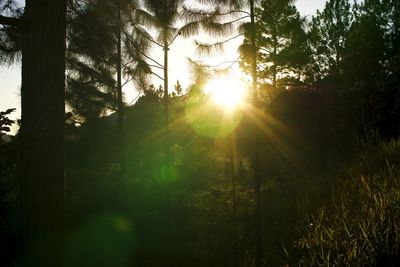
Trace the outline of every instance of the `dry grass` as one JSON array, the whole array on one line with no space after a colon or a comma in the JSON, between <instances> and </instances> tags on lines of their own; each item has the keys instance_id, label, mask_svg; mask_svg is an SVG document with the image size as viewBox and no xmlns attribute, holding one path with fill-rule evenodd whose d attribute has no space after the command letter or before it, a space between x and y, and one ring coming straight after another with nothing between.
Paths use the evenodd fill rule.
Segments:
<instances>
[{"instance_id":1,"label":"dry grass","mask_svg":"<svg viewBox=\"0 0 400 267\"><path fill-rule=\"evenodd\" d=\"M354 165L350 172L350 178L344 182L343 187L337 190L331 203L320 210L315 214L309 217L308 225L302 230L303 238L296 242L296 246L304 250L305 256L299 261L299 266L400 266L400 169L400 141L393 141L378 146L366 147L356 160Z\"/></svg>"}]
</instances>

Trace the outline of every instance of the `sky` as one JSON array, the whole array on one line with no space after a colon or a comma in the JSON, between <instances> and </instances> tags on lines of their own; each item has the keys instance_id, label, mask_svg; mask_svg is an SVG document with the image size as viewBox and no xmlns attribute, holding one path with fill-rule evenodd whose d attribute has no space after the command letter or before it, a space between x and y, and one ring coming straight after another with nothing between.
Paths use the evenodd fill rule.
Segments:
<instances>
[{"instance_id":1,"label":"sky","mask_svg":"<svg viewBox=\"0 0 400 267\"><path fill-rule=\"evenodd\" d=\"M226 45L223 54L216 56L205 58L200 58L196 53L193 39L177 39L173 44L170 49L170 63L171 68L170 77L170 87L171 89L178 79L185 90L190 83L190 76L187 61L188 57L196 60L200 59L210 65L219 64L219 62L236 60L238 56L237 52L237 48L240 43L240 39ZM10 118L15 119L20 117L20 99L21 69L20 63L9 67L0 67L0 112L10 108L17 108L16 112ZM304 16L310 16L315 13L317 9L322 10L325 4L326 0L297 0L296 5L300 13ZM138 95L134 88L127 85L124 89L125 99L128 103L132 101ZM151 56L162 62L162 55L163 51L160 49L154 49ZM157 86L163 82L155 78L152 82ZM199 41L208 41L199 36ZM16 126L13 127L13 132L16 132Z\"/></svg>"}]
</instances>

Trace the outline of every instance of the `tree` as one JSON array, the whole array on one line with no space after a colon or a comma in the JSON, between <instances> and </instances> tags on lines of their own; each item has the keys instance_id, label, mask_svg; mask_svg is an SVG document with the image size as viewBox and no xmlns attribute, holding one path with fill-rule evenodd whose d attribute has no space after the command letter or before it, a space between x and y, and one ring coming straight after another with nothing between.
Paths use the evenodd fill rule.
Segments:
<instances>
[{"instance_id":1,"label":"tree","mask_svg":"<svg viewBox=\"0 0 400 267\"><path fill-rule=\"evenodd\" d=\"M346 41L343 53L344 56L343 61L344 80L345 78L348 87L357 86L372 88L376 85L375 81L379 75L379 73L383 67L381 63L385 61L384 56L386 49L384 36L374 16L365 15L361 15L352 25L349 31L349 36Z\"/></svg>"},{"instance_id":2,"label":"tree","mask_svg":"<svg viewBox=\"0 0 400 267\"><path fill-rule=\"evenodd\" d=\"M61 235L63 231L64 215L64 129L65 111L64 107L66 32L66 1L38 0L27 0L25 8L23 31L21 106L22 110L22 123L20 133L20 152L19 173L20 177L22 202L24 209L27 240L31 250L36 245L43 245L44 240L51 239L46 255L34 255L39 258L37 264L44 266L53 266L60 265L60 250L62 242Z\"/></svg>"},{"instance_id":3,"label":"tree","mask_svg":"<svg viewBox=\"0 0 400 267\"><path fill-rule=\"evenodd\" d=\"M248 41L246 57L250 64L250 71L252 79L251 95L252 95L253 112L259 115L259 93L258 82L257 59L257 51L256 38L257 34L256 19L255 11L258 0L249 0L245 1L239 0L225 0L221 1L211 0L199 1L199 2L217 6L210 11L195 10L195 12L189 11L187 16L195 18L202 21L202 26L207 33L216 37L223 37L231 34L234 30L238 30L238 35L216 43L211 44L197 43L199 47L199 51L211 54L222 49L224 44L247 33L248 35ZM252 159L254 175L255 203L256 203L255 212L255 266L258 267L264 264L263 254L262 233L261 195L261 188L262 182L260 168L259 133L254 122L251 130L253 134L252 153ZM242 22L246 19L250 19L250 22ZM240 25L236 25L238 21Z\"/></svg>"},{"instance_id":4,"label":"tree","mask_svg":"<svg viewBox=\"0 0 400 267\"><path fill-rule=\"evenodd\" d=\"M312 59L312 68L308 74L309 78L314 81L325 77L329 75L339 78L342 73L342 64L344 48L352 22L351 5L348 0L329 0L326 4L323 12L317 11L317 15L312 17L312 21L310 25L310 42L313 56Z\"/></svg>"},{"instance_id":5,"label":"tree","mask_svg":"<svg viewBox=\"0 0 400 267\"><path fill-rule=\"evenodd\" d=\"M356 6L355 15L359 18L365 16L369 17L374 20L376 25L383 34L385 40L384 59L387 62L391 57L395 56L398 51L400 47L400 2L393 0L367 0Z\"/></svg>"},{"instance_id":6,"label":"tree","mask_svg":"<svg viewBox=\"0 0 400 267\"><path fill-rule=\"evenodd\" d=\"M76 113L83 115L86 122L93 122L101 115L108 111L117 111L118 117L117 125L119 154L119 160L122 174L125 175L126 169L124 121L125 106L122 88L132 81L137 90L145 89L147 82L146 77L150 72L150 68L145 60L149 47L149 42L135 23L134 14L137 7L137 1L131 0L99 1L93 0L71 8L70 42L68 52L69 73L68 78L68 103L75 109Z\"/></svg>"},{"instance_id":7,"label":"tree","mask_svg":"<svg viewBox=\"0 0 400 267\"><path fill-rule=\"evenodd\" d=\"M158 33L157 37L151 41L163 50L164 57L163 60L163 64L157 63L154 67L161 69L163 72L163 77L158 77L163 80L163 88L164 92L163 97L165 118L166 136L166 161L170 160L169 152L170 142L169 132L170 128L169 91L169 74L168 76L169 68L169 49L178 36L188 37L189 36L198 33L199 26L196 21L191 21L187 22L182 26L177 26L178 22L181 22L180 19L181 14L180 9L184 0L171 0L153 1L149 0L144 2L144 8L138 12L138 16L145 26L156 29ZM154 59L149 59L154 62Z\"/></svg>"},{"instance_id":8,"label":"tree","mask_svg":"<svg viewBox=\"0 0 400 267\"><path fill-rule=\"evenodd\" d=\"M379 131L383 136L391 136L390 132L397 132L396 127L391 126L395 124L397 96L396 88L392 83L396 76L397 71L396 62L398 31L396 34L396 14L399 6L397 2L376 0L369 0L354 5L353 12L354 20L349 31L344 50L344 58L342 62L343 70L343 76L342 77L349 92L346 94L350 97L348 108L359 123L359 127L364 139L370 139L375 131ZM386 127L390 128L390 131L383 129Z\"/></svg>"},{"instance_id":9,"label":"tree","mask_svg":"<svg viewBox=\"0 0 400 267\"><path fill-rule=\"evenodd\" d=\"M302 20L294 4L294 1L288 0L281 1L273 0L264 0L256 10L257 23L256 21L257 32L256 39L258 56L259 74L260 78L271 80L274 88L277 88L277 80L291 77L294 73L298 73L297 69L307 60L307 52L304 48L305 34L302 25ZM249 43L246 39L245 46Z\"/></svg>"},{"instance_id":10,"label":"tree","mask_svg":"<svg viewBox=\"0 0 400 267\"><path fill-rule=\"evenodd\" d=\"M10 65L17 62L21 59L22 40L21 25L21 20L19 19L23 13L23 9L16 4L12 1L8 0L9 1L0 1L0 13L6 14L11 17L1 16L0 14L0 22L1 26L0 31L0 65Z\"/></svg>"},{"instance_id":11,"label":"tree","mask_svg":"<svg viewBox=\"0 0 400 267\"><path fill-rule=\"evenodd\" d=\"M161 176L171 176L171 172L174 168L171 150L171 132L170 111L169 70L169 50L174 41L180 36L186 37L197 32L199 25L195 22L191 22L187 23L182 26L177 26L180 21L180 10L183 0L165 0L157 1L147 0L143 1L143 9L136 10L136 18L139 23L145 27L155 29L157 34L156 38L152 38L143 28L142 33L143 37L150 41L158 47L163 48L163 64L148 56L147 60L151 62L150 66L163 71L162 77L154 72L151 72L163 81L163 92L164 122L163 138L164 144L164 162L160 169ZM167 222L168 228L168 237L171 244L169 248L169 260L168 264L172 267L175 263L175 254L176 246L173 232L174 230L172 210L172 182L167 185L167 194L166 199L168 214ZM163 177L163 179L171 179L171 177Z\"/></svg>"},{"instance_id":12,"label":"tree","mask_svg":"<svg viewBox=\"0 0 400 267\"><path fill-rule=\"evenodd\" d=\"M101 4L96 1L91 1L87 3L78 3L70 8L69 16L68 35L69 42L67 54L67 103L79 120L83 122L92 122L102 115L108 110L116 110L117 103L116 94L115 67L115 47L115 39L112 30L110 33L110 7L109 2Z\"/></svg>"}]
</instances>

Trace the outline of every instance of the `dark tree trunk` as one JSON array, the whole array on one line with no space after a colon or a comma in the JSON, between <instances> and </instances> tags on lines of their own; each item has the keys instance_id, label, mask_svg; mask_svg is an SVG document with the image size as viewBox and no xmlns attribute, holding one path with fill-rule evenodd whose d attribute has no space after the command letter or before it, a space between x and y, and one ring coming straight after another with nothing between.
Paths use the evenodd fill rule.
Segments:
<instances>
[{"instance_id":1,"label":"dark tree trunk","mask_svg":"<svg viewBox=\"0 0 400 267\"><path fill-rule=\"evenodd\" d=\"M169 46L166 34L165 34L163 47L164 51L164 97L165 126L165 163L167 168L170 168L170 164L172 163L170 148L170 121L169 98L169 94L168 81L169 83L168 74L168 60ZM169 248L169 266L174 266L175 257L174 252L175 254L175 242L173 233L174 229L173 229L172 206L173 206L172 199L172 188L171 184L167 184L167 191L168 197L167 195L168 215L168 233L170 245ZM166 31L169 29L165 29L165 33Z\"/></svg>"},{"instance_id":2,"label":"dark tree trunk","mask_svg":"<svg viewBox=\"0 0 400 267\"><path fill-rule=\"evenodd\" d=\"M394 1L393 14L393 40L394 44L393 45L394 51L395 53L400 51L400 5L399 1Z\"/></svg>"},{"instance_id":3,"label":"dark tree trunk","mask_svg":"<svg viewBox=\"0 0 400 267\"><path fill-rule=\"evenodd\" d=\"M22 124L20 132L20 161L19 170L21 186L21 202L24 213L25 232L29 253L34 254L35 262L29 259L29 266L60 266L61 259L59 254L62 244L62 239L64 216L64 129L65 111L64 107L66 31L66 0L26 0L23 33L22 84L21 92ZM33 253L33 249L40 251L45 247L45 252Z\"/></svg>"},{"instance_id":4,"label":"dark tree trunk","mask_svg":"<svg viewBox=\"0 0 400 267\"><path fill-rule=\"evenodd\" d=\"M277 87L277 51L278 42L277 37L277 32L276 25L274 25L273 38L273 67L272 72L273 70L273 85L274 91Z\"/></svg>"},{"instance_id":5,"label":"dark tree trunk","mask_svg":"<svg viewBox=\"0 0 400 267\"><path fill-rule=\"evenodd\" d=\"M170 120L169 107L169 94L168 81L169 83L168 74L168 60L169 46L167 38L165 36L164 41L164 48L163 46L164 54L164 104L165 120L166 130L166 136L167 152L167 156L169 156L169 140L169 133ZM167 31L167 30L168 29L164 30ZM166 159L169 160L169 158Z\"/></svg>"},{"instance_id":6,"label":"dark tree trunk","mask_svg":"<svg viewBox=\"0 0 400 267\"><path fill-rule=\"evenodd\" d=\"M255 193L255 249L255 267L261 267L263 260L262 246L263 248L262 239L261 214L261 182L259 160L259 144L258 140L257 127L253 124L254 143L252 148L253 150L253 167L254 171ZM255 110L258 110L259 103L258 105L257 66L256 34L255 17L255 5L254 0L249 0L250 7L251 29L252 64L252 83L253 99L253 103Z\"/></svg>"},{"instance_id":7,"label":"dark tree trunk","mask_svg":"<svg viewBox=\"0 0 400 267\"><path fill-rule=\"evenodd\" d=\"M234 240L233 245L234 263L234 267L238 267L239 265L239 249L238 230L237 207L236 187L235 166L235 159L234 150L235 142L234 133L232 133L232 134L229 138L228 142L229 164L229 173L232 185L232 196L233 220Z\"/></svg>"},{"instance_id":8,"label":"dark tree trunk","mask_svg":"<svg viewBox=\"0 0 400 267\"><path fill-rule=\"evenodd\" d=\"M117 12L117 30L116 28L117 34L117 86L118 108L118 116L119 142L119 147L121 172L122 176L126 176L126 163L125 142L125 138L124 115L124 107L122 91L122 48L121 31L122 33L121 24L121 5L118 1Z\"/></svg>"}]
</instances>

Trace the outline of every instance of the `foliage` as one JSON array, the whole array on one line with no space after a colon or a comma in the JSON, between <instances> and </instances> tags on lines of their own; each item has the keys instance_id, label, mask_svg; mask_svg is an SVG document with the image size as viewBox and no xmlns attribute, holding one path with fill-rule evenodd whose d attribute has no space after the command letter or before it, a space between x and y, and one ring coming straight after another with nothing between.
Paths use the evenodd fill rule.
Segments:
<instances>
[{"instance_id":1,"label":"foliage","mask_svg":"<svg viewBox=\"0 0 400 267\"><path fill-rule=\"evenodd\" d=\"M14 25L0 25L0 66L10 66L16 63L20 62L21 58L22 40L22 35L19 27ZM0 15L9 16L15 18L21 18L23 14L24 10L17 1L13 0L2 0L0 3Z\"/></svg>"},{"instance_id":2,"label":"foliage","mask_svg":"<svg viewBox=\"0 0 400 267\"><path fill-rule=\"evenodd\" d=\"M317 15L312 17L312 21L310 27L310 42L313 56L312 67L309 74L312 80L319 79L331 75L338 78L342 71L343 52L348 35L349 30L353 21L353 17L351 11L351 5L349 0L328 0L323 11L317 11Z\"/></svg>"},{"instance_id":3,"label":"foliage","mask_svg":"<svg viewBox=\"0 0 400 267\"><path fill-rule=\"evenodd\" d=\"M1 111L0 114L0 134L6 133L10 132L10 125L11 127L14 123L14 121L6 117L15 111L15 108L12 109L8 109L5 111Z\"/></svg>"},{"instance_id":4,"label":"foliage","mask_svg":"<svg viewBox=\"0 0 400 267\"><path fill-rule=\"evenodd\" d=\"M20 238L21 235L20 230L20 217L18 203L18 195L16 173L16 164L17 146L15 142L2 144L4 140L0 139L0 219L0 234L1 238L0 245L0 262L6 264L13 262L17 252L15 248L16 244ZM9 132L10 130L10 126L15 122L7 117L8 115L15 111L15 109L8 109L8 110L0 112L0 136ZM5 250L6 247L11 247L13 249Z\"/></svg>"},{"instance_id":5,"label":"foliage","mask_svg":"<svg viewBox=\"0 0 400 267\"><path fill-rule=\"evenodd\" d=\"M126 81L121 86L131 83L139 90L143 90L147 82L147 76L150 72L150 68L144 58L150 47L149 40L143 37L142 30L138 28L135 19L136 1L93 1L83 4L78 2L70 8L69 41L67 59L68 74L67 81L67 103L72 108L75 115L80 116L83 121L95 119L108 112L117 110L118 103L116 75L118 59L117 37L120 33L122 40L122 56L121 60L122 68L122 73ZM117 21L118 9L121 13L121 19ZM120 24L121 30L117 29Z\"/></svg>"},{"instance_id":6,"label":"foliage","mask_svg":"<svg viewBox=\"0 0 400 267\"><path fill-rule=\"evenodd\" d=\"M15 161L18 151L17 143L13 142L12 143L2 144L0 146L0 237L0 260L4 266L10 266L15 260L18 254L17 244L21 241L22 231L21 225L22 227L21 213L19 205L19 201L18 183L16 169L16 161Z\"/></svg>"},{"instance_id":7,"label":"foliage","mask_svg":"<svg viewBox=\"0 0 400 267\"><path fill-rule=\"evenodd\" d=\"M259 6L256 10L256 21L257 33L256 38L258 54L258 71L260 79L265 82L268 80L272 81L273 86L276 87L279 79L279 87L285 87L289 85L288 80L295 78L300 82L299 78L304 67L308 62L310 54L306 41L307 36L302 24L304 22L296 8L293 1L285 1L265 0L260 2ZM240 49L245 63L249 64L249 33L245 34L246 38L243 45Z\"/></svg>"}]
</instances>

